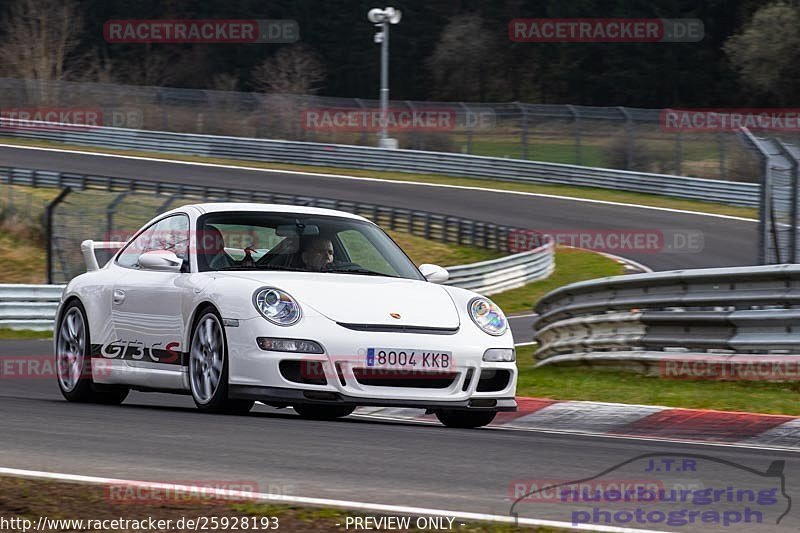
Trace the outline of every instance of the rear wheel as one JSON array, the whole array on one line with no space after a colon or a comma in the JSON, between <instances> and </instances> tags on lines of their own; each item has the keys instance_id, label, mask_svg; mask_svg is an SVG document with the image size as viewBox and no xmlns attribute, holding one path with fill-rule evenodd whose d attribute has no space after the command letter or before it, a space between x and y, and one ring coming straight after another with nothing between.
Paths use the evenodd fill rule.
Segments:
<instances>
[{"instance_id":1,"label":"rear wheel","mask_svg":"<svg viewBox=\"0 0 800 533\"><path fill-rule=\"evenodd\" d=\"M476 412L452 410L452 411L445 410L436 412L437 417L441 423L448 427L459 428L476 428L485 426L492 422L496 415L496 412L488 412L474 411Z\"/></svg>"},{"instance_id":2,"label":"rear wheel","mask_svg":"<svg viewBox=\"0 0 800 533\"><path fill-rule=\"evenodd\" d=\"M88 402L112 405L118 405L125 399L128 393L128 387L94 385L92 380L91 367L91 351L90 334L84 308L76 299L68 303L62 314L58 327L58 332L55 351L55 359L58 385L62 394L68 401L77 402Z\"/></svg>"},{"instance_id":3,"label":"rear wheel","mask_svg":"<svg viewBox=\"0 0 800 533\"><path fill-rule=\"evenodd\" d=\"M319 420L331 420L344 417L350 415L356 408L351 406L328 405L298 404L293 406L294 410L303 418Z\"/></svg>"},{"instance_id":4,"label":"rear wheel","mask_svg":"<svg viewBox=\"0 0 800 533\"><path fill-rule=\"evenodd\" d=\"M255 404L252 400L228 399L228 371L227 344L220 318L213 308L208 307L200 312L200 317L195 324L190 347L189 368L189 377L191 393L197 407L202 411L218 413L247 414Z\"/></svg>"}]
</instances>

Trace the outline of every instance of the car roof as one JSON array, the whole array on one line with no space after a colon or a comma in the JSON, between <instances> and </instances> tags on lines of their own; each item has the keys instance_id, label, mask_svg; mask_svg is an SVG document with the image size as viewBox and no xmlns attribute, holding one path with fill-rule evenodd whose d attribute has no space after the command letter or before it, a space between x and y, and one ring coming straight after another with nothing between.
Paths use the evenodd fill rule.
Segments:
<instances>
[{"instance_id":1,"label":"car roof","mask_svg":"<svg viewBox=\"0 0 800 533\"><path fill-rule=\"evenodd\" d=\"M190 204L171 210L170 213L175 212L184 212L188 209L193 208L197 210L200 214L231 211L256 211L276 213L286 213L312 215L331 216L369 221L364 217L343 211L331 209L313 207L278 204L235 202L210 202L208 203Z\"/></svg>"}]
</instances>

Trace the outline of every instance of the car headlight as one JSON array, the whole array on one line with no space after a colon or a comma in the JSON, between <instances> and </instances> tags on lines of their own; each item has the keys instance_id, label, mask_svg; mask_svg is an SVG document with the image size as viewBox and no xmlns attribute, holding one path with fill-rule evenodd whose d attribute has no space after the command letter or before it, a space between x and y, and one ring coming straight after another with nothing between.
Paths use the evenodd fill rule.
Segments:
<instances>
[{"instance_id":1,"label":"car headlight","mask_svg":"<svg viewBox=\"0 0 800 533\"><path fill-rule=\"evenodd\" d=\"M301 317L301 310L299 304L287 293L279 289L270 287L266 287L258 290L254 295L253 302L256 308L262 316L274 324L282 326L289 326L298 322Z\"/></svg>"},{"instance_id":2,"label":"car headlight","mask_svg":"<svg viewBox=\"0 0 800 533\"><path fill-rule=\"evenodd\" d=\"M472 299L468 305L468 311L470 316L473 321L481 330L490 335L497 336L503 335L507 329L507 320L500 308L487 298L478 297Z\"/></svg>"}]
</instances>

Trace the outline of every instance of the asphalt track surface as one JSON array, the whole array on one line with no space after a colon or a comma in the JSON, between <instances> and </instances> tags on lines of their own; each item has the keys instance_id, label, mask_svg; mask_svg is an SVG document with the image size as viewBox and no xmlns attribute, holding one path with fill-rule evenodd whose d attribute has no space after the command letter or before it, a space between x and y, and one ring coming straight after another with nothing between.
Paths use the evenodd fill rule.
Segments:
<instances>
[{"instance_id":1,"label":"asphalt track surface","mask_svg":"<svg viewBox=\"0 0 800 533\"><path fill-rule=\"evenodd\" d=\"M683 483L718 489L752 487L759 481L741 466L764 472L773 460L785 460L786 491L796 503L800 494L800 455L791 452L499 429L457 430L431 424L381 421L355 417L333 422L310 421L297 418L290 409L274 410L259 406L248 416L205 415L196 411L189 397L133 392L121 407L71 404L63 400L52 377L32 377L0 380L0 462L3 467L172 483L194 480L244 480L257 484L260 492L509 515L515 481L576 480L594 476L620 463L648 453L697 454L732 463L682 475ZM570 521L574 505L547 501L519 504L520 516ZM50 355L50 341L0 341L0 359ZM750 531L796 530L800 524L796 504L778 527L774 520L787 507L783 499L765 514L762 526L750 525ZM686 525L673 531L739 531L745 526ZM652 479L652 475L636 470L608 474L605 479L639 480Z\"/></svg>"},{"instance_id":2,"label":"asphalt track surface","mask_svg":"<svg viewBox=\"0 0 800 533\"><path fill-rule=\"evenodd\" d=\"M177 483L189 480L247 480L257 483L261 492L508 515L514 499L510 489L516 480L575 480L591 477L644 453L701 454L727 464L686 475L685 482L710 488L743 488L753 485L753 473L740 467L763 471L775 460L784 460L786 492L800 503L800 458L796 453L764 449L502 429L458 430L422 423L384 421L357 417L331 422L301 420L290 411L257 407L248 417L198 414L189 397L133 392L121 407L69 404L62 399L52 376L4 376L0 381L0 467ZM102 158L1 147L0 164L143 179L304 194L410 207L534 229L667 229L704 234L704 250L700 253L670 253L627 255L655 269L741 265L755 263L755 223L694 215L506 194L394 184ZM797 503L778 526L774 521L784 508L766 515L762 525L687 525L679 527L633 523L629 527L691 531L797 530L800 525ZM520 516L570 521L575 505L543 501L518 506ZM51 344L45 341L1 341L0 358L51 357ZM640 480L648 475L628 470L619 479Z\"/></svg>"},{"instance_id":3,"label":"asphalt track surface","mask_svg":"<svg viewBox=\"0 0 800 533\"><path fill-rule=\"evenodd\" d=\"M604 231L664 235L660 251L632 251L619 254L657 270L735 266L756 264L757 225L753 222L642 208L582 202L572 200L465 189L421 186L380 181L353 180L307 175L259 172L252 170L117 158L0 146L0 166L30 168L130 178L134 179L305 195L417 209L529 229L560 232L565 235L609 235ZM695 246L683 246L683 236L693 235ZM491 187L493 183L476 181L476 185Z\"/></svg>"}]
</instances>

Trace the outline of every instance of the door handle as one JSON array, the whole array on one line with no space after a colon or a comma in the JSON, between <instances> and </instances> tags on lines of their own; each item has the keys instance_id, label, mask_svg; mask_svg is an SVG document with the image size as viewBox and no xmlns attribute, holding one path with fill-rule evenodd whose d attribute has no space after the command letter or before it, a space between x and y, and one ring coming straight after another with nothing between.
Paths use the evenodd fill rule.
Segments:
<instances>
[{"instance_id":1,"label":"door handle","mask_svg":"<svg viewBox=\"0 0 800 533\"><path fill-rule=\"evenodd\" d=\"M112 300L114 304L120 304L124 302L126 296L124 291L119 289L114 289L113 294Z\"/></svg>"}]
</instances>

